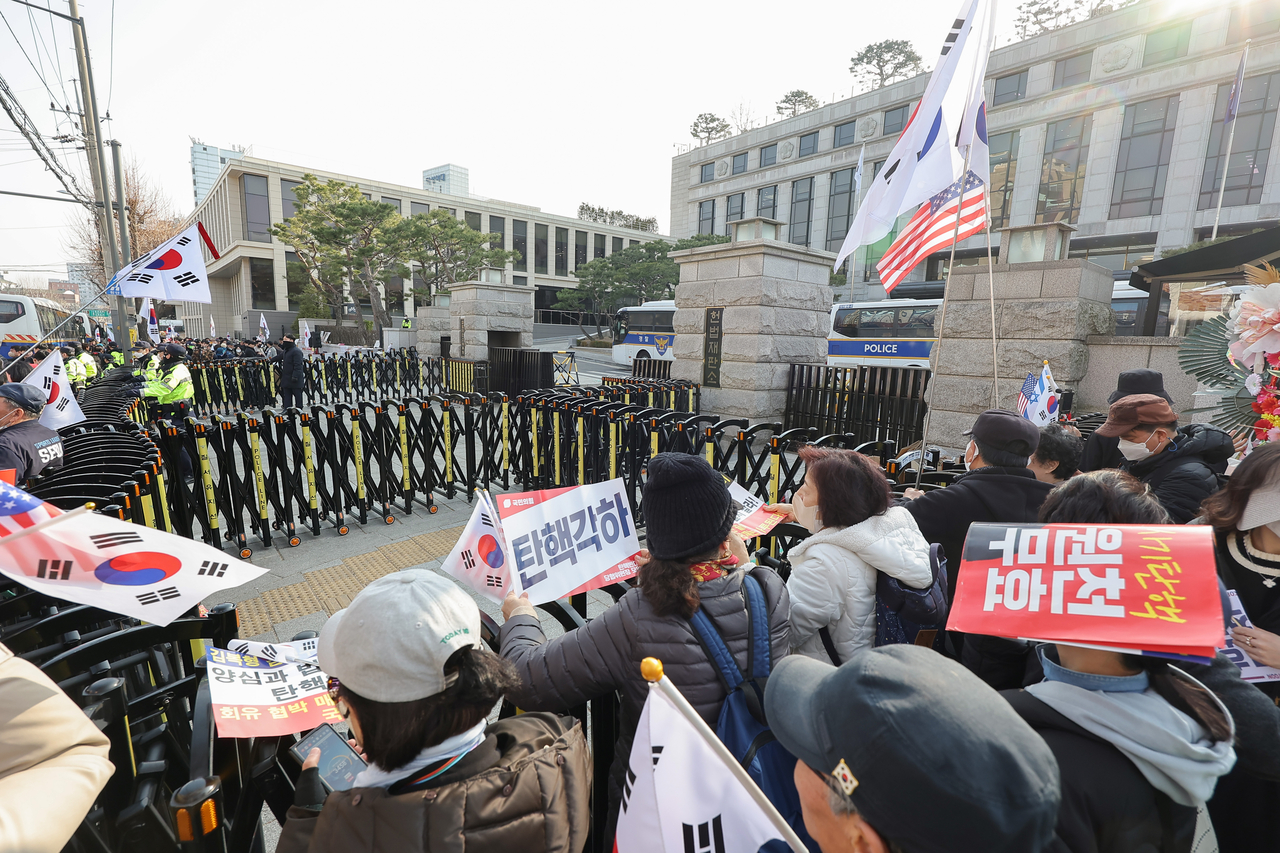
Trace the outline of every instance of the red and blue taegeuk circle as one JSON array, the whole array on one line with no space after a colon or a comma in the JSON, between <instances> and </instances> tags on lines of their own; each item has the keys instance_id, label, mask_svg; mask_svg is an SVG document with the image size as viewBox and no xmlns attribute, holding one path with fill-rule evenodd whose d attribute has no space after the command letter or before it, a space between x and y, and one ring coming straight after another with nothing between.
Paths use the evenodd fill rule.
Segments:
<instances>
[{"instance_id":1,"label":"red and blue taegeuk circle","mask_svg":"<svg viewBox=\"0 0 1280 853\"><path fill-rule=\"evenodd\" d=\"M495 538L490 535L484 535L479 540L477 547L477 551L481 557L489 567L496 569L502 566L504 561L504 556L502 551Z\"/></svg>"},{"instance_id":2,"label":"red and blue taegeuk circle","mask_svg":"<svg viewBox=\"0 0 1280 853\"><path fill-rule=\"evenodd\" d=\"M176 249L170 249L157 259L145 267L145 269L168 270L178 268L182 263L182 256Z\"/></svg>"},{"instance_id":3,"label":"red and blue taegeuk circle","mask_svg":"<svg viewBox=\"0 0 1280 853\"><path fill-rule=\"evenodd\" d=\"M141 586L160 582L176 574L182 565L180 560L168 554L153 552L136 552L112 557L95 568L94 575L100 582L111 585L130 586Z\"/></svg>"}]
</instances>

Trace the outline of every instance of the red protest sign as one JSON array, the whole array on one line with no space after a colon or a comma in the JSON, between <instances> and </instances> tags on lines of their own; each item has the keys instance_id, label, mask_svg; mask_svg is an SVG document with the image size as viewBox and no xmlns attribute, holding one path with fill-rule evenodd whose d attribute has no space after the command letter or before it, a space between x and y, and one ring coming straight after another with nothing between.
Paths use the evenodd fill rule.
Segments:
<instances>
[{"instance_id":1,"label":"red protest sign","mask_svg":"<svg viewBox=\"0 0 1280 853\"><path fill-rule=\"evenodd\" d=\"M1212 529L1206 526L973 524L966 539L947 628L962 632L1212 657L1224 639L1224 624L1216 577Z\"/></svg>"}]
</instances>

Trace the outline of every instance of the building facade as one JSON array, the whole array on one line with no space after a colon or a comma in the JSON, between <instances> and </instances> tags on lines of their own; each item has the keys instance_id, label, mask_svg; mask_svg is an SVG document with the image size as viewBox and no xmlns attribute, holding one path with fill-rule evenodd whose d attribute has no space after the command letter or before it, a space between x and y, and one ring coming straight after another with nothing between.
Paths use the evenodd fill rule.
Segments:
<instances>
[{"instance_id":1,"label":"building facade","mask_svg":"<svg viewBox=\"0 0 1280 853\"><path fill-rule=\"evenodd\" d=\"M508 264L501 274L503 283L528 288L535 309L551 309L561 289L577 287L573 271L589 261L644 242L660 239L660 235L545 213L537 207L495 200L452 195L254 158L246 155L226 162L206 198L187 220L202 222L222 257L217 261L204 249L213 300L212 306L184 302L177 312L189 334L197 335L208 329L210 309L219 334L257 335L260 313L264 315L273 334L290 326L297 315L297 294L305 285L301 275L290 280L289 263L297 259L290 247L270 235L269 227L291 216L296 198L292 191L307 174L356 186L368 197L393 205L404 217L443 208L475 230L501 234L501 248L518 252L521 260ZM392 318L411 317L425 301L412 284L395 279L380 293ZM371 320L371 310L353 302L348 308Z\"/></svg>"},{"instance_id":2,"label":"building facade","mask_svg":"<svg viewBox=\"0 0 1280 853\"><path fill-rule=\"evenodd\" d=\"M212 188L218 176L228 161L239 159L245 156L244 148L223 149L218 147L205 145L192 137L191 154L191 167L192 171L194 203L198 207Z\"/></svg>"},{"instance_id":3,"label":"building facade","mask_svg":"<svg viewBox=\"0 0 1280 853\"><path fill-rule=\"evenodd\" d=\"M1227 146L1222 119L1246 39L1252 39L1221 211L1220 236L1246 232L1280 222L1280 139L1275 130L1280 93L1280 1L1226 0L1169 15L1168 4L1152 0L992 51L986 84L991 165L990 203L995 255L1000 251L997 228L1058 220L1076 225L1069 253L1122 272L1157 257L1160 251L1205 239L1212 230ZM839 250L859 202L854 193L854 169L865 146L864 194L883 164L924 91L929 75L921 75L682 153L672 161L671 234L677 239L700 233L726 233L730 220L761 215L783 221L789 242L833 252ZM910 216L904 215L890 235L852 257L847 294L856 299L884 298L875 265ZM986 263L986 237L980 234L959 244L956 265ZM939 253L917 267L908 281L935 281L945 277L946 253Z\"/></svg>"},{"instance_id":4,"label":"building facade","mask_svg":"<svg viewBox=\"0 0 1280 853\"><path fill-rule=\"evenodd\" d=\"M422 177L422 182L423 189L437 193L465 197L470 196L469 187L469 169L451 163L447 163L440 166L423 170Z\"/></svg>"}]
</instances>

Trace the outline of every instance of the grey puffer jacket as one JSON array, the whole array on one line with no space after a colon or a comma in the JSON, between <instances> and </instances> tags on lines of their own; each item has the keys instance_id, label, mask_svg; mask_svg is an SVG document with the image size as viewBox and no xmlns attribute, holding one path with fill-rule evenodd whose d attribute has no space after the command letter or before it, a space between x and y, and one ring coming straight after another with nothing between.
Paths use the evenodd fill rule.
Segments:
<instances>
[{"instance_id":1,"label":"grey puffer jacket","mask_svg":"<svg viewBox=\"0 0 1280 853\"><path fill-rule=\"evenodd\" d=\"M711 727L715 727L726 693L715 665L708 659L689 622L678 616L659 616L637 587L585 626L548 641L536 617L518 615L504 623L500 635L500 655L515 664L523 684L506 696L522 710L562 712L614 691L621 693L620 731L609 781L610 832L614 823L621 796L621 779L629 759L632 741L648 691L639 666L646 656L662 660L665 674ZM746 569L698 585L701 608L715 625L742 670L747 671L748 629L742 584ZM749 566L750 572L762 587L767 604L771 646L774 664L790 649L789 597L782 579L770 568Z\"/></svg>"}]
</instances>

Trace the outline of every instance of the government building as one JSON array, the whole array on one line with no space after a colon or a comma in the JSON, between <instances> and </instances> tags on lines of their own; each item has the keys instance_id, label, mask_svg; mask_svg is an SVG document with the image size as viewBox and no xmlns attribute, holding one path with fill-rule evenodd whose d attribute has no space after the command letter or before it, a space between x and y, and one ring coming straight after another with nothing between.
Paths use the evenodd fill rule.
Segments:
<instances>
[{"instance_id":1,"label":"government building","mask_svg":"<svg viewBox=\"0 0 1280 853\"><path fill-rule=\"evenodd\" d=\"M990 203L995 256L1000 250L998 228L1059 220L1076 226L1069 252L1115 270L1117 281L1164 250L1207 239L1212 231L1227 147L1223 124L1229 94L1247 39L1252 39L1222 203L1219 237L1280 224L1280 142L1275 129L1280 99L1280 0L1206 2L1169 14L1170 3L1150 0L996 49L991 53L986 84L991 165ZM678 239L701 233L727 234L729 221L761 215L785 222L782 240L833 253L840 248L857 207L852 175L864 146L868 190L871 170L879 171L925 89L927 73L681 153L672 160L671 235ZM905 214L888 237L854 255L840 298L883 299L875 265L908 219ZM940 252L919 265L896 294L941 295L938 287L911 286L911 282L937 282L945 276L947 255ZM986 238L979 234L959 244L956 264L986 264Z\"/></svg>"},{"instance_id":2,"label":"government building","mask_svg":"<svg viewBox=\"0 0 1280 853\"><path fill-rule=\"evenodd\" d=\"M298 313L297 293L303 281L290 282L287 264L298 259L290 247L271 236L270 226L292 216L296 197L293 190L309 172L323 182L337 181L358 187L365 196L391 205L405 217L442 208L474 229L501 234L501 248L518 252L521 259L500 271L504 283L528 288L535 310L552 310L559 289L577 287L573 271L593 259L607 256L626 247L661 238L656 234L545 213L538 207L404 186L270 161L246 155L225 158L209 189L187 222L202 221L221 257L217 261L205 250L213 304L183 303L177 310L188 335L206 336L211 311L218 335L256 336L259 330L259 314L265 315L273 337L291 326ZM394 321L413 316L425 297L414 294L415 284L394 278L381 294ZM450 165L424 172L424 185L464 192L467 185L466 169ZM354 299L345 309L371 319L367 298L363 307Z\"/></svg>"}]
</instances>

